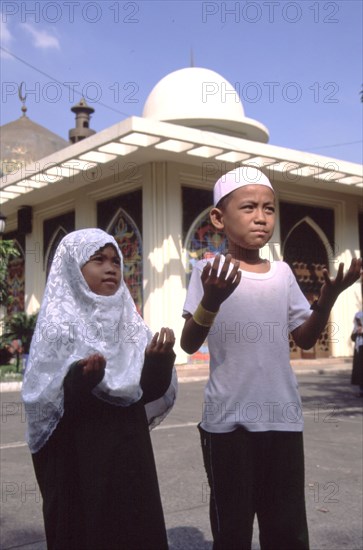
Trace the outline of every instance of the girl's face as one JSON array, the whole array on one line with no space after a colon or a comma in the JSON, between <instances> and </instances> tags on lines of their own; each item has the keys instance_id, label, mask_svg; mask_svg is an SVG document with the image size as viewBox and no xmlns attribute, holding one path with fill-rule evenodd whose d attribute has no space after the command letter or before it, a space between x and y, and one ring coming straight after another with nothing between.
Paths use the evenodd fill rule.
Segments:
<instances>
[{"instance_id":1,"label":"girl's face","mask_svg":"<svg viewBox=\"0 0 363 550\"><path fill-rule=\"evenodd\" d=\"M92 292L99 295L108 296L115 294L119 287L120 287L122 275L121 270L121 262L118 254L113 245L106 245L91 256L81 269L83 276Z\"/></svg>"}]
</instances>

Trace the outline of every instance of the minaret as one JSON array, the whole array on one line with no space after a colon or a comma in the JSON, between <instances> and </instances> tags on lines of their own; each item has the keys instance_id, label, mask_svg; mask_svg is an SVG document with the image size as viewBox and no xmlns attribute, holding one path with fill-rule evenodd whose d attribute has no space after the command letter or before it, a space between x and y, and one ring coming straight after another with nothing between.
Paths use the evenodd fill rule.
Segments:
<instances>
[{"instance_id":1,"label":"minaret","mask_svg":"<svg viewBox=\"0 0 363 550\"><path fill-rule=\"evenodd\" d=\"M78 104L74 105L70 110L76 114L76 127L70 130L69 131L69 139L71 143L75 143L79 141L88 137L96 132L89 128L90 116L94 111L93 107L88 106L84 98L82 98Z\"/></svg>"}]
</instances>

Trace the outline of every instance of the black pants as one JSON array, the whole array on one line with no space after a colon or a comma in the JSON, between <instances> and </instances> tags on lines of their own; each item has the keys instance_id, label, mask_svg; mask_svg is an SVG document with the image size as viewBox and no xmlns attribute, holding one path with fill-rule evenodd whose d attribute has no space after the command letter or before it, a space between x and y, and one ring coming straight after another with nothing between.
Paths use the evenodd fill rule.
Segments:
<instances>
[{"instance_id":1,"label":"black pants","mask_svg":"<svg viewBox=\"0 0 363 550\"><path fill-rule=\"evenodd\" d=\"M199 427L205 467L210 487L210 518L215 550L249 550L251 547L254 518L257 514L260 534L260 542L262 550L305 550L309 548L304 491L304 466L303 437L301 432L249 432L242 428L229 433L218 434L206 432Z\"/></svg>"},{"instance_id":2,"label":"black pants","mask_svg":"<svg viewBox=\"0 0 363 550\"><path fill-rule=\"evenodd\" d=\"M361 391L363 391L363 346L359 346L358 349L354 350L352 370L351 383L354 385L358 385Z\"/></svg>"}]
</instances>

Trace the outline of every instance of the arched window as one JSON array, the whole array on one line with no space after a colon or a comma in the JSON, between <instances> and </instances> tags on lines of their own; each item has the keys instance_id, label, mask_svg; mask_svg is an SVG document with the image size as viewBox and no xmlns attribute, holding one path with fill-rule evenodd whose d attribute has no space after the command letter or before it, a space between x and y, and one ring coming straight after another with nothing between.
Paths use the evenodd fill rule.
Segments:
<instances>
[{"instance_id":1,"label":"arched window","mask_svg":"<svg viewBox=\"0 0 363 550\"><path fill-rule=\"evenodd\" d=\"M187 256L186 261L186 267L187 277L189 278L191 272L194 264L199 260L207 257L211 257L219 253L225 254L227 246L227 240L223 232L218 231L212 224L210 220L209 214L211 207L207 207L193 222L186 236L185 243L185 248Z\"/></svg>"},{"instance_id":2,"label":"arched window","mask_svg":"<svg viewBox=\"0 0 363 550\"><path fill-rule=\"evenodd\" d=\"M120 207L105 230L114 237L118 244L122 253L124 262L124 269L123 276L126 284L133 298L139 313L142 314L143 310L143 281L142 258L142 241L140 232L135 222L127 212Z\"/></svg>"},{"instance_id":3,"label":"arched window","mask_svg":"<svg viewBox=\"0 0 363 550\"><path fill-rule=\"evenodd\" d=\"M311 303L319 297L324 278L322 273L323 269L329 269L329 263L328 258L333 256L333 252L327 238L321 228L307 215L290 229L282 248L283 258L290 266L293 271L301 289L308 300ZM313 349L307 353L299 350L291 338L290 343L291 353L296 356L309 357L324 357L330 355L330 341L328 328L328 324Z\"/></svg>"},{"instance_id":4,"label":"arched window","mask_svg":"<svg viewBox=\"0 0 363 550\"><path fill-rule=\"evenodd\" d=\"M208 207L196 218L190 227L185 239L186 263L186 273L188 282L194 265L198 260L214 256L219 253L225 254L227 246L227 240L224 234L216 229L212 224L210 220L209 214L211 207ZM208 362L209 358L209 352L207 342L204 342L198 351L192 355L190 361L193 363Z\"/></svg>"},{"instance_id":5,"label":"arched window","mask_svg":"<svg viewBox=\"0 0 363 550\"><path fill-rule=\"evenodd\" d=\"M61 241L67 234L66 230L63 226L59 226L56 230L50 240L48 248L46 252L44 260L46 268L46 277L47 279L50 269L54 255L58 246Z\"/></svg>"},{"instance_id":6,"label":"arched window","mask_svg":"<svg viewBox=\"0 0 363 550\"><path fill-rule=\"evenodd\" d=\"M301 288L306 296L312 301L318 298L323 280L322 269L329 269L328 256L333 257L333 252L329 243L324 233L319 227L308 215L301 220L291 228L285 240L282 250L284 260L288 263L293 270Z\"/></svg>"}]
</instances>

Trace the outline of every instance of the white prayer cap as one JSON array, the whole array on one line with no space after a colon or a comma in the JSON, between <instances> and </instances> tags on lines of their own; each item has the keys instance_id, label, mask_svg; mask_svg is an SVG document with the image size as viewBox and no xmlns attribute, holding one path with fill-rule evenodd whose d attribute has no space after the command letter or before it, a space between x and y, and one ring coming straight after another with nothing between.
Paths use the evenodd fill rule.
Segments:
<instances>
[{"instance_id":1,"label":"white prayer cap","mask_svg":"<svg viewBox=\"0 0 363 550\"><path fill-rule=\"evenodd\" d=\"M214 187L214 205L216 206L221 199L236 189L248 185L263 185L269 187L274 192L273 188L268 178L257 168L249 166L244 166L235 169L223 175L216 183Z\"/></svg>"}]
</instances>

